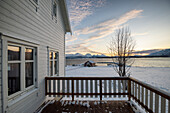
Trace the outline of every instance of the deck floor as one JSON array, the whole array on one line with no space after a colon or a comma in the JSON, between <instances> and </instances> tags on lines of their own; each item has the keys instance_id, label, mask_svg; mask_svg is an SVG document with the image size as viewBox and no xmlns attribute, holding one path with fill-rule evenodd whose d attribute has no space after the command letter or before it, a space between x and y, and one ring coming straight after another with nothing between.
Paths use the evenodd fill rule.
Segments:
<instances>
[{"instance_id":1,"label":"deck floor","mask_svg":"<svg viewBox=\"0 0 170 113\"><path fill-rule=\"evenodd\" d=\"M66 100L63 101L56 101L54 102L55 103L49 104L45 107L41 113L134 113L130 105L125 101L103 101L100 103L96 101L97 102L93 101L89 101L89 106L86 104L84 104L88 102L86 101L82 101L82 104L79 100L78 105L76 100L75 104L70 101Z\"/></svg>"}]
</instances>

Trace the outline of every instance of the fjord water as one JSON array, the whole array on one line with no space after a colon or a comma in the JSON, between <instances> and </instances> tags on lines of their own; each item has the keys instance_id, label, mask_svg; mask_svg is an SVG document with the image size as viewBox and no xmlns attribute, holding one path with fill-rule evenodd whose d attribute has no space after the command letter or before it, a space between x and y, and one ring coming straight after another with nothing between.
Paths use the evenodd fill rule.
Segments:
<instances>
[{"instance_id":1,"label":"fjord water","mask_svg":"<svg viewBox=\"0 0 170 113\"><path fill-rule=\"evenodd\" d=\"M170 57L158 57L154 58L133 58L134 60L134 62L132 66L135 67L170 67ZM89 60L91 60L97 63L98 66L105 66L108 64L98 63L96 62L111 62L113 61L112 58L78 58L76 59L66 59L66 65L81 64Z\"/></svg>"}]
</instances>

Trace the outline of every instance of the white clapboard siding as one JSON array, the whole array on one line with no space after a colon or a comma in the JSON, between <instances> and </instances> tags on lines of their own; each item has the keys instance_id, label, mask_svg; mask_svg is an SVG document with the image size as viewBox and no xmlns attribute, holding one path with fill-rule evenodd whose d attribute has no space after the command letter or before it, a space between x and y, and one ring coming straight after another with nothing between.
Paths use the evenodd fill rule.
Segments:
<instances>
[{"instance_id":1,"label":"white clapboard siding","mask_svg":"<svg viewBox=\"0 0 170 113\"><path fill-rule=\"evenodd\" d=\"M13 112L19 113L22 112L24 113L33 112L40 106L45 99L44 92L45 94L44 81L44 77L48 75L48 55L47 46L49 46L49 48L57 50L59 53L59 74L60 76L64 76L65 54L64 50L65 46L65 41L64 37L66 32L65 27L64 21L62 15L62 11L60 7L60 4L58 4L57 15L57 23L55 18L52 19L52 13L51 15L52 9L51 4L51 0L39 0L39 7L37 13L35 7L31 2L31 0L0 0L0 33L8 37L12 37L21 40L38 44L39 45L38 56L38 89L33 92L24 98L18 99L17 103L11 104L9 105L7 111L12 113ZM1 70L1 38L0 40L0 113L1 111L1 104L2 106L1 99L1 85L2 87L1 78L2 77ZM55 87L52 89L54 93L58 90L63 90L61 89L59 84L58 87L54 84L58 82L57 80L53 85ZM67 83L67 81L64 82Z\"/></svg>"}]
</instances>

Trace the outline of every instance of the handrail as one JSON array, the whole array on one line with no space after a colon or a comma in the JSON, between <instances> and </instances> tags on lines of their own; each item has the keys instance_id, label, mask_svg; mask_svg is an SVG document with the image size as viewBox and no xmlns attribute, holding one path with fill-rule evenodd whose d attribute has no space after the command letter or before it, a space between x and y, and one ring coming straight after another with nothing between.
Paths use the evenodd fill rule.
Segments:
<instances>
[{"instance_id":1,"label":"handrail","mask_svg":"<svg viewBox=\"0 0 170 113\"><path fill-rule=\"evenodd\" d=\"M86 95L86 97L95 95L100 97L100 101L102 98L103 94L104 96L109 95L109 97L113 97L110 95L114 95L114 98L117 94L119 97L127 95L129 99L128 100L134 99L139 104L147 111L151 113L160 111L159 110L159 106L161 101L161 113L165 113L166 107L166 100L168 100L169 101L169 105L170 107L170 93L161 90L155 87L143 82L131 77L45 77L45 94L48 95L70 95L72 96L72 100L74 100L74 96L81 96ZM55 91L56 88L53 88L54 91L51 91L51 86L49 86L53 83L53 87L56 87L55 83L58 83L58 91ZM62 83L62 87L66 88L67 87L66 91L62 90L60 93L60 80ZM153 92L155 95L155 101L153 97L153 96ZM155 109L153 109L154 101L155 103ZM159 97L160 95L161 99L160 101ZM167 109L170 111L170 108ZM52 82L51 83L47 83L50 82ZM53 82L50 81L55 81ZM89 91L90 88L90 93Z\"/></svg>"},{"instance_id":2,"label":"handrail","mask_svg":"<svg viewBox=\"0 0 170 113\"><path fill-rule=\"evenodd\" d=\"M169 101L170 99L170 93L164 91L149 84L143 82L134 78L130 77L129 77L131 81L135 82L140 85L144 87L157 94L163 97L168 99Z\"/></svg>"}]
</instances>

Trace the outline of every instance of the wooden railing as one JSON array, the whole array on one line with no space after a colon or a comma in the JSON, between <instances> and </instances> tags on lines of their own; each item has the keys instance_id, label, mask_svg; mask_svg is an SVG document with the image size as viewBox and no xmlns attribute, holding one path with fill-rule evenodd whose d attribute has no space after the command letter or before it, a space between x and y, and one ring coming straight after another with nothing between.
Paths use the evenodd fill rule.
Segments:
<instances>
[{"instance_id":1,"label":"wooden railing","mask_svg":"<svg viewBox=\"0 0 170 113\"><path fill-rule=\"evenodd\" d=\"M152 86L142 82L130 77L131 78L125 77L46 77L45 80L45 94L51 96L62 95L67 97L71 95L72 96L72 100L74 100L75 96L84 98L84 96L89 98L89 96L92 98L100 98L101 101L103 97L104 98L119 98L128 97L129 102L132 99L140 105L147 111L151 113L153 112L157 113L160 111L163 113L166 111L170 112L170 94L160 90ZM160 110L159 109L159 105L160 107L161 105ZM160 96L161 100L159 98Z\"/></svg>"}]
</instances>

